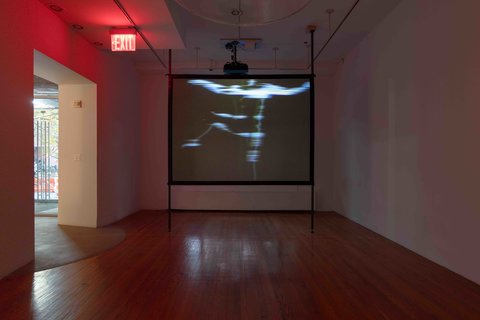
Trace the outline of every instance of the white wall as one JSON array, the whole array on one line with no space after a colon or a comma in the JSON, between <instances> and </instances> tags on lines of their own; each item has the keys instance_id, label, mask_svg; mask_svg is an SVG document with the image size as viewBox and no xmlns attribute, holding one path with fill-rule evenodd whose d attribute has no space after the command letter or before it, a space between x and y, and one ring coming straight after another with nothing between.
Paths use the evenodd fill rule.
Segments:
<instances>
[{"instance_id":1,"label":"white wall","mask_svg":"<svg viewBox=\"0 0 480 320\"><path fill-rule=\"evenodd\" d=\"M98 213L97 226L104 226L119 220L141 209L139 205L140 190L139 186L140 176L140 131L139 82L138 75L130 61L123 61L111 53L103 55L104 59L94 66L100 69L98 79L93 79L97 84L97 131L98 137L97 141L98 171Z\"/></svg>"},{"instance_id":2,"label":"white wall","mask_svg":"<svg viewBox=\"0 0 480 320\"><path fill-rule=\"evenodd\" d=\"M168 83L167 78L164 74L158 73L145 73L140 75L140 105L141 133L140 152L141 156L140 175L140 205L141 209L156 210L168 209L167 195L168 169Z\"/></svg>"},{"instance_id":3,"label":"white wall","mask_svg":"<svg viewBox=\"0 0 480 320\"><path fill-rule=\"evenodd\" d=\"M96 93L97 89L95 84L77 85L59 84L59 191L58 224L65 225L92 227L97 227L97 116ZM74 108L73 104L77 100L82 102L82 108Z\"/></svg>"},{"instance_id":4,"label":"white wall","mask_svg":"<svg viewBox=\"0 0 480 320\"><path fill-rule=\"evenodd\" d=\"M480 1L422 0L403 0L346 59L336 76L335 136L335 210L371 229L440 264L480 284L480 258L478 247L480 240L480 198L478 194L480 151L478 145L480 110L480 44L478 40Z\"/></svg>"},{"instance_id":5,"label":"white wall","mask_svg":"<svg viewBox=\"0 0 480 320\"><path fill-rule=\"evenodd\" d=\"M334 122L333 105L334 101L333 88L333 79L331 75L327 74L315 77L315 210L320 211L333 211L333 186L334 132Z\"/></svg>"},{"instance_id":6,"label":"white wall","mask_svg":"<svg viewBox=\"0 0 480 320\"><path fill-rule=\"evenodd\" d=\"M311 186L245 186L239 185L237 186L172 186L172 208L186 210L291 210L310 210L311 204Z\"/></svg>"}]
</instances>

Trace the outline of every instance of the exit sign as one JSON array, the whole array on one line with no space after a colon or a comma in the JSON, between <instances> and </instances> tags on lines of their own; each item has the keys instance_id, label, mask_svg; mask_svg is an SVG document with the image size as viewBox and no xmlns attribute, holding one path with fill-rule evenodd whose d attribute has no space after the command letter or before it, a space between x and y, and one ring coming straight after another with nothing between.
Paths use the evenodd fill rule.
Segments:
<instances>
[{"instance_id":1,"label":"exit sign","mask_svg":"<svg viewBox=\"0 0 480 320\"><path fill-rule=\"evenodd\" d=\"M112 29L110 33L111 35L111 51L115 52L116 51L136 51L136 29Z\"/></svg>"}]
</instances>

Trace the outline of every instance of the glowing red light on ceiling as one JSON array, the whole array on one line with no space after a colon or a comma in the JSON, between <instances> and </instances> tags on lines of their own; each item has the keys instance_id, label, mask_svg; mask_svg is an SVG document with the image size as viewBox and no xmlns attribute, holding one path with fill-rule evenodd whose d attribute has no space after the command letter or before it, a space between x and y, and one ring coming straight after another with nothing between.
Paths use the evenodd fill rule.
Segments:
<instances>
[{"instance_id":1,"label":"glowing red light on ceiling","mask_svg":"<svg viewBox=\"0 0 480 320\"><path fill-rule=\"evenodd\" d=\"M111 51L136 51L136 30L132 28L127 29L111 29Z\"/></svg>"}]
</instances>

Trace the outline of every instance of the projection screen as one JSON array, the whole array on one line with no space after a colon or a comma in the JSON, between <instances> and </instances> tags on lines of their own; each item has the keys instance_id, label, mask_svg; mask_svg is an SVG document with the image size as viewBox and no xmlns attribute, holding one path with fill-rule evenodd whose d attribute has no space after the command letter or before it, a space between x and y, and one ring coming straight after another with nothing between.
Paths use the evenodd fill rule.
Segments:
<instances>
[{"instance_id":1,"label":"projection screen","mask_svg":"<svg viewBox=\"0 0 480 320\"><path fill-rule=\"evenodd\" d=\"M176 75L171 77L169 109L169 184L311 184L313 180L313 136L312 79L309 75L295 76L259 76L255 77L207 76Z\"/></svg>"}]
</instances>

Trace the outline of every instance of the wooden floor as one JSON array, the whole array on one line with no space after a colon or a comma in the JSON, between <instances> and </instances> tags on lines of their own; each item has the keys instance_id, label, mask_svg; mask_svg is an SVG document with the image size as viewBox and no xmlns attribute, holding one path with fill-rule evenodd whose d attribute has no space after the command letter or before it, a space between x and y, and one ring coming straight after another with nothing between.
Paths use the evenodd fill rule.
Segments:
<instances>
[{"instance_id":1,"label":"wooden floor","mask_svg":"<svg viewBox=\"0 0 480 320\"><path fill-rule=\"evenodd\" d=\"M336 214L317 214L317 231L313 236L309 231L309 218L307 214L220 213L192 212L174 214L174 230L170 235L166 230L167 214L157 212L143 212L131 216L117 224L127 230L126 240L118 246L97 256L61 267L32 274L12 276L0 281L0 319L219 319L480 319L480 287L473 283L399 246Z\"/></svg>"},{"instance_id":2,"label":"wooden floor","mask_svg":"<svg viewBox=\"0 0 480 320\"><path fill-rule=\"evenodd\" d=\"M28 269L28 267L22 268L28 272L44 270L49 269L96 255L106 250L115 246L124 240L125 236L125 232L120 228L116 227L94 228L67 226L58 225L58 221L57 217L43 217L35 216L35 260Z\"/></svg>"}]
</instances>

